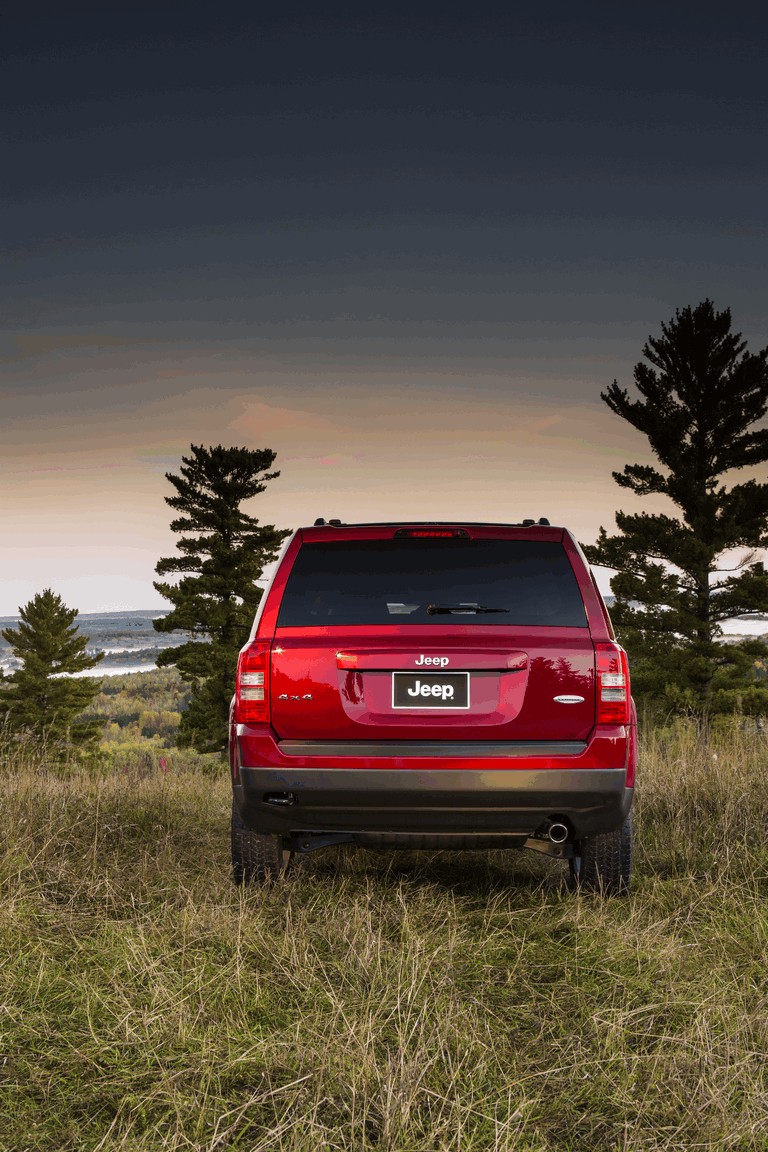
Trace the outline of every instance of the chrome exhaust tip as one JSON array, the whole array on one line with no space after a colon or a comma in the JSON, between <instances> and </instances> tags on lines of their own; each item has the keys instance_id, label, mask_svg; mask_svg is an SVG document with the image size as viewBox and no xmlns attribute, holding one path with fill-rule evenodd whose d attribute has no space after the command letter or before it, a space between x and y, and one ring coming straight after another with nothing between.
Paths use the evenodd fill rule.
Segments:
<instances>
[{"instance_id":1,"label":"chrome exhaust tip","mask_svg":"<svg viewBox=\"0 0 768 1152\"><path fill-rule=\"evenodd\" d=\"M547 830L547 834L550 841L555 844L564 844L568 838L569 832L568 828L564 823L558 822L551 822Z\"/></svg>"}]
</instances>

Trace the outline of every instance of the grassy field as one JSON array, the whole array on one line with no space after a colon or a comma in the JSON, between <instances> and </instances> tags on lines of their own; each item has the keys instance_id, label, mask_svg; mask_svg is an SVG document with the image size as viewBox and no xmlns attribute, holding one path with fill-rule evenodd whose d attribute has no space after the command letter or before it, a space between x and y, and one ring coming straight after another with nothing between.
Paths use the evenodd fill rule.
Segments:
<instances>
[{"instance_id":1,"label":"grassy field","mask_svg":"<svg viewBox=\"0 0 768 1152\"><path fill-rule=\"evenodd\" d=\"M228 782L168 752L163 773L151 757L60 780L21 748L2 762L0 865L0 1148L10 1150L182 1149L317 1150L596 1152L768 1148L768 738L734 726L703 749L685 727L645 736L637 811L636 881L630 897L610 901L566 891L556 865L532 855L496 852L399 854L329 850L304 859L282 888L239 892L228 881Z\"/></svg>"}]
</instances>

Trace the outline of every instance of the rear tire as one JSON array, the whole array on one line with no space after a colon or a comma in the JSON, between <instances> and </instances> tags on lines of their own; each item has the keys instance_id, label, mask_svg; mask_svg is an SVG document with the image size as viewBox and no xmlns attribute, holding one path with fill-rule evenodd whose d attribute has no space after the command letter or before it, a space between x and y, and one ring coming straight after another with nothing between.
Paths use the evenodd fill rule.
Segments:
<instances>
[{"instance_id":1,"label":"rear tire","mask_svg":"<svg viewBox=\"0 0 768 1152\"><path fill-rule=\"evenodd\" d=\"M633 852L633 834L632 815L630 811L620 827L610 832L584 839L581 843L581 865L579 874L576 880L581 889L607 895L623 895L628 893L630 886Z\"/></svg>"},{"instance_id":2,"label":"rear tire","mask_svg":"<svg viewBox=\"0 0 768 1152\"><path fill-rule=\"evenodd\" d=\"M292 859L293 853L283 847L282 838L277 835L257 832L245 825L241 819L233 798L231 832L232 873L235 884L269 884L283 877L286 873Z\"/></svg>"}]
</instances>

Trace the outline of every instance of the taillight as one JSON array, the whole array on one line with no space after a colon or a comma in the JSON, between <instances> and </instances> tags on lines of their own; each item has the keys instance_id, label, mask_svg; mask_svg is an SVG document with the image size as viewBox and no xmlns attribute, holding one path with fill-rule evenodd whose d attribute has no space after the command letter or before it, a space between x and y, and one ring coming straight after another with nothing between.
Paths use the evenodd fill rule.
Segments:
<instances>
[{"instance_id":1,"label":"taillight","mask_svg":"<svg viewBox=\"0 0 768 1152\"><path fill-rule=\"evenodd\" d=\"M268 722L270 718L269 685L270 661L270 642L257 640L252 642L240 652L237 669L234 718L236 723L246 724Z\"/></svg>"},{"instance_id":2,"label":"taillight","mask_svg":"<svg viewBox=\"0 0 768 1152\"><path fill-rule=\"evenodd\" d=\"M619 645L608 642L595 643L597 682L597 701L596 724L628 724L630 720L630 686L628 664L626 653Z\"/></svg>"}]
</instances>

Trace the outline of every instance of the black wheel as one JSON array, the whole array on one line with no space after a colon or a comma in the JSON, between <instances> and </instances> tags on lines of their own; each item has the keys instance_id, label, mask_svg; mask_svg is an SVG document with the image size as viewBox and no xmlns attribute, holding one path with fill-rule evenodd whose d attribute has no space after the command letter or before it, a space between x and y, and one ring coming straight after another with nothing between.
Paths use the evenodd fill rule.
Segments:
<instances>
[{"instance_id":1,"label":"black wheel","mask_svg":"<svg viewBox=\"0 0 768 1152\"><path fill-rule=\"evenodd\" d=\"M285 874L291 861L293 853L283 847L282 839L277 835L255 831L246 826L241 819L233 798L231 830L231 842L233 879L236 884L268 883L273 882Z\"/></svg>"},{"instance_id":2,"label":"black wheel","mask_svg":"<svg viewBox=\"0 0 768 1152\"><path fill-rule=\"evenodd\" d=\"M630 812L619 829L581 840L581 861L579 873L574 878L582 889L608 895L625 894L629 891L632 867L633 845L633 835L632 816Z\"/></svg>"}]
</instances>

